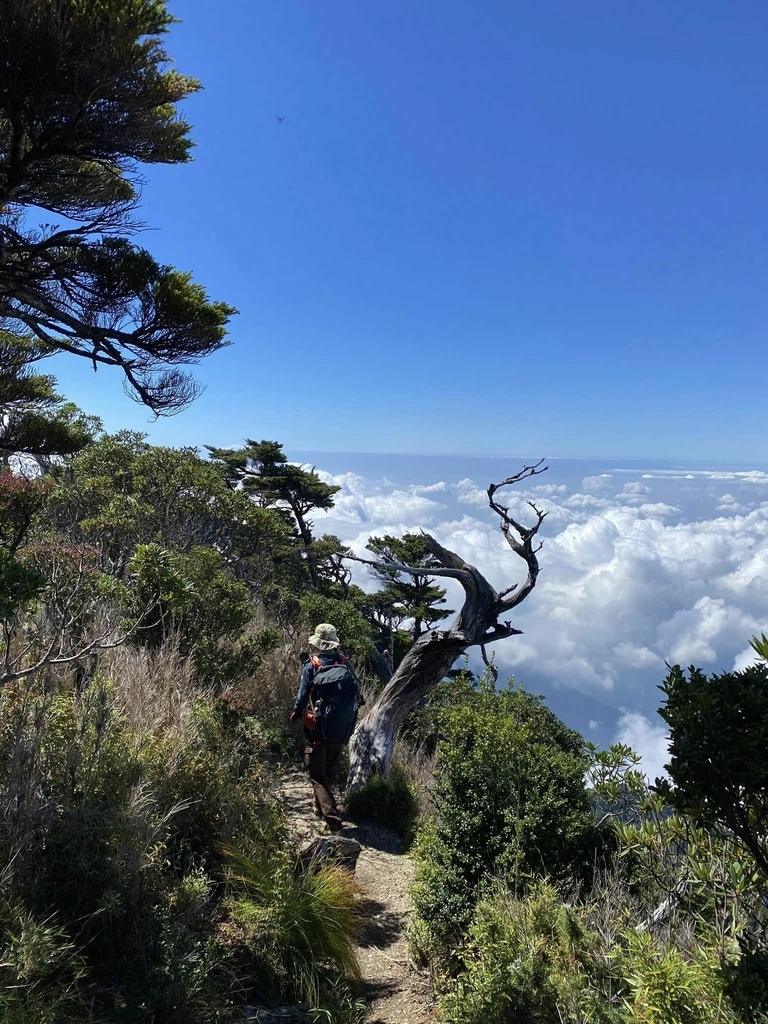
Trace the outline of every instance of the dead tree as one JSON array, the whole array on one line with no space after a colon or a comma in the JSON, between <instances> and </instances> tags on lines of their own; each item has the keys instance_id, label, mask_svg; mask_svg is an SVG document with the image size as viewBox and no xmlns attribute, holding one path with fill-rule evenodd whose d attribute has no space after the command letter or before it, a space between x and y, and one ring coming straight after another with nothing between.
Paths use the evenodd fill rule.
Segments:
<instances>
[{"instance_id":1,"label":"dead tree","mask_svg":"<svg viewBox=\"0 0 768 1024\"><path fill-rule=\"evenodd\" d=\"M358 724L350 742L350 764L346 792L355 793L374 775L387 773L396 737L408 713L440 683L457 660L471 647L480 646L485 659L485 645L523 632L502 618L525 600L535 586L539 571L537 533L547 513L528 502L536 518L535 524L529 528L515 520L496 497L499 490L545 471L542 460L499 483L490 485L487 492L490 509L501 519L501 531L510 547L526 563L527 575L525 580L498 593L476 568L426 534L428 548L441 565L429 569L430 575L458 579L465 592L464 604L449 629L430 629L423 633L409 650L371 708ZM383 564L364 559L355 560L412 575L423 574L424 569L389 561Z\"/></svg>"}]
</instances>

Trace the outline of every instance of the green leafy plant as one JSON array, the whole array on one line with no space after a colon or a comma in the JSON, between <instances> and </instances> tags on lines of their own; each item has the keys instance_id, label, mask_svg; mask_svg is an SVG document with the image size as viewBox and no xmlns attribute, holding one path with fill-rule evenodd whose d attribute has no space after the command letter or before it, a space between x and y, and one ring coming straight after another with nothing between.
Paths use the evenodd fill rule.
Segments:
<instances>
[{"instance_id":1,"label":"green leafy plant","mask_svg":"<svg viewBox=\"0 0 768 1024\"><path fill-rule=\"evenodd\" d=\"M41 592L45 583L44 577L37 571L22 564L5 548L0 548L0 619L10 620L23 605L32 600Z\"/></svg>"},{"instance_id":2,"label":"green leafy plant","mask_svg":"<svg viewBox=\"0 0 768 1024\"><path fill-rule=\"evenodd\" d=\"M55 1024L81 1005L77 984L86 976L86 961L63 926L54 918L41 920L17 904L3 901L0 910L0 1016L5 1024Z\"/></svg>"},{"instance_id":3,"label":"green leafy plant","mask_svg":"<svg viewBox=\"0 0 768 1024\"><path fill-rule=\"evenodd\" d=\"M416 853L419 866L414 898L416 911L432 932L437 945L450 949L471 919L474 906L492 880L501 875L521 890L533 879L544 874L587 877L608 836L594 823L584 779L588 761L582 737L565 727L541 700L516 687L498 691L486 682L479 689L466 691L463 705L445 710L437 752L436 779L432 795L434 815L417 836Z\"/></svg>"},{"instance_id":4,"label":"green leafy plant","mask_svg":"<svg viewBox=\"0 0 768 1024\"><path fill-rule=\"evenodd\" d=\"M741 949L741 955L737 961L726 964L723 969L725 991L739 1018L746 1024L765 1024L768 1019L768 951L744 943Z\"/></svg>"},{"instance_id":5,"label":"green leafy plant","mask_svg":"<svg viewBox=\"0 0 768 1024\"><path fill-rule=\"evenodd\" d=\"M394 831L408 840L412 839L416 825L419 810L418 799L413 783L409 780L402 765L394 761L387 776L375 775L363 788L352 795L347 801L346 812L349 817L366 821L381 825Z\"/></svg>"},{"instance_id":6,"label":"green leafy plant","mask_svg":"<svg viewBox=\"0 0 768 1024\"><path fill-rule=\"evenodd\" d=\"M705 828L727 830L735 836L752 858L764 877L768 878L768 766L764 753L768 744L768 665L763 663L735 672L707 675L693 666L686 673L678 666L674 666L662 685L665 701L659 712L670 728L669 780L658 780L657 789L667 802L690 816Z\"/></svg>"},{"instance_id":7,"label":"green leafy plant","mask_svg":"<svg viewBox=\"0 0 768 1024\"><path fill-rule=\"evenodd\" d=\"M621 945L615 950L616 966L627 987L627 993L623 997L623 1020L630 1024L725 1024L736 1019L724 997L723 981L715 951L699 943L690 950L683 950L671 945L664 946L647 932L628 930Z\"/></svg>"},{"instance_id":8,"label":"green leafy plant","mask_svg":"<svg viewBox=\"0 0 768 1024\"><path fill-rule=\"evenodd\" d=\"M613 925L608 927L596 904L601 895L596 890L584 900L566 902L548 881L533 884L526 896L517 896L500 882L477 905L462 954L462 965L455 979L444 983L445 992L440 1002L441 1018L453 1024L506 1024L511 1021L540 1024L734 1024L741 1019L728 998L718 950L706 934L683 945L672 941L670 935L655 934L629 924L629 904L615 903Z\"/></svg>"},{"instance_id":9,"label":"green leafy plant","mask_svg":"<svg viewBox=\"0 0 768 1024\"><path fill-rule=\"evenodd\" d=\"M555 888L547 882L535 883L526 898L517 898L505 885L497 884L476 908L463 957L464 967L441 1001L441 1017L452 1024L506 1024L511 1020L524 1021L528 1024L549 1024L556 1021L572 1024L612 1024L620 1019L608 995L610 987L610 963L599 936L586 928L576 909L563 904Z\"/></svg>"}]
</instances>

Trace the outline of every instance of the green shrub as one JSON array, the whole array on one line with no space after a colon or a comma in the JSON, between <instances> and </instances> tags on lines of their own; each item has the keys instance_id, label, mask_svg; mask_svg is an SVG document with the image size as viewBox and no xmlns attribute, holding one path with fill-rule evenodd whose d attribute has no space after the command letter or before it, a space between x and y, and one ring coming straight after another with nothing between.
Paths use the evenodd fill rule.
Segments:
<instances>
[{"instance_id":1,"label":"green shrub","mask_svg":"<svg viewBox=\"0 0 768 1024\"><path fill-rule=\"evenodd\" d=\"M402 766L394 761L387 776L376 775L360 790L347 799L346 811L349 817L374 823L390 829L408 840L412 838L418 815L418 801L414 786L409 780Z\"/></svg>"},{"instance_id":2,"label":"green shrub","mask_svg":"<svg viewBox=\"0 0 768 1024\"><path fill-rule=\"evenodd\" d=\"M278 806L268 798L269 780L266 774L266 742L255 721L247 716L234 722L219 700L201 697L194 702L187 720L175 729L159 736L145 738L141 757L147 779L164 807L184 805L184 813L176 818L169 846L175 861L186 870L196 864L218 864L221 860L220 847L243 842L261 848L272 846L282 838L282 819Z\"/></svg>"},{"instance_id":3,"label":"green shrub","mask_svg":"<svg viewBox=\"0 0 768 1024\"><path fill-rule=\"evenodd\" d=\"M162 715L154 732L129 724L111 683L100 678L77 693L55 684L49 693L31 689L5 690L0 708L0 875L4 879L0 904L0 942L6 947L5 968L15 978L21 962L17 948L43 949L51 962L58 946L76 956L91 985L89 999L108 1017L122 1014L133 1022L193 1020L214 995L220 1009L228 1001L218 980L227 957L215 934L224 881L222 843L243 842L256 851L279 848L284 839L281 814L269 795L264 740L248 715L228 722L218 699L202 695L182 706L172 722ZM42 999L56 1003L43 983L19 976L12 1005L24 1007ZM23 907L29 922L19 931L14 915L2 907Z\"/></svg>"},{"instance_id":4,"label":"green shrub","mask_svg":"<svg viewBox=\"0 0 768 1024\"><path fill-rule=\"evenodd\" d=\"M616 969L627 985L622 1020L630 1024L725 1024L738 1020L724 996L724 986L718 958L714 950L698 943L687 952L673 945L664 946L648 933L629 929L616 953Z\"/></svg>"},{"instance_id":5,"label":"green shrub","mask_svg":"<svg viewBox=\"0 0 768 1024\"><path fill-rule=\"evenodd\" d=\"M482 684L479 690L466 692L464 705L444 711L436 764L436 781L432 794L434 816L422 829L416 844L418 871L414 895L415 910L434 937L436 952L447 953L457 944L470 921L476 902L496 877L503 877L521 893L535 876L588 878L609 834L596 826L583 779L588 762L583 738L564 726L542 701L520 689L497 690Z\"/></svg>"},{"instance_id":6,"label":"green shrub","mask_svg":"<svg viewBox=\"0 0 768 1024\"><path fill-rule=\"evenodd\" d=\"M42 590L45 580L40 574L18 562L6 548L0 547L0 615L4 619L11 620L18 610L27 602L31 601Z\"/></svg>"},{"instance_id":7,"label":"green shrub","mask_svg":"<svg viewBox=\"0 0 768 1024\"><path fill-rule=\"evenodd\" d=\"M69 927L76 942L89 944L91 956L120 953L135 936L136 922L152 904L162 868L162 849L168 823L164 812L143 783L136 747L113 705L110 687L102 680L81 694L61 692L46 695L27 690L3 707L3 752L0 781L3 799L14 804L15 814L0 842L0 857L8 876L8 890L44 920L54 913Z\"/></svg>"},{"instance_id":8,"label":"green shrub","mask_svg":"<svg viewBox=\"0 0 768 1024\"><path fill-rule=\"evenodd\" d=\"M725 991L732 1005L741 1019L747 1024L764 1024L768 1019L768 953L765 949L753 948L746 945L738 962L726 965L723 974L725 981Z\"/></svg>"},{"instance_id":9,"label":"green shrub","mask_svg":"<svg viewBox=\"0 0 768 1024\"><path fill-rule=\"evenodd\" d=\"M608 934L588 927L593 909L587 904L565 905L553 885L543 881L532 886L526 897L518 898L502 884L478 903L463 953L463 966L440 1001L440 1018L451 1024L506 1024L511 1021L534 1024L735 1024L740 1019L725 997L724 982L714 942L695 941L686 949L627 925L626 917L617 906L617 919L624 918L624 929L611 941Z\"/></svg>"},{"instance_id":10,"label":"green shrub","mask_svg":"<svg viewBox=\"0 0 768 1024\"><path fill-rule=\"evenodd\" d=\"M193 1020L210 1020L209 1010L214 1009L220 1011L226 1006L228 1001L218 978L223 959L223 949L217 937L189 927L163 911L158 917L151 958L130 993L129 1012L141 1020L146 1019L154 1024L188 1024Z\"/></svg>"},{"instance_id":11,"label":"green shrub","mask_svg":"<svg viewBox=\"0 0 768 1024\"><path fill-rule=\"evenodd\" d=\"M464 958L465 966L441 1003L441 1017L452 1024L506 1024L514 1019L533 1024L571 1023L576 1024L608 1024L619 1021L618 1013L607 998L609 963L598 936L588 931L575 910L562 904L556 890L547 882L535 884L526 899L518 899L505 887L499 886L477 905Z\"/></svg>"}]
</instances>

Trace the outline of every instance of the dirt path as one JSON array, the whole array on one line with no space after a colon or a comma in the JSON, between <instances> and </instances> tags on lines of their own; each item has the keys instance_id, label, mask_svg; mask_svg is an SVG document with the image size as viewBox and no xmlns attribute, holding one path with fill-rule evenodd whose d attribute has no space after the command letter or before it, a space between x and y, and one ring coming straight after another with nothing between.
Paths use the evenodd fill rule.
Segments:
<instances>
[{"instance_id":1,"label":"dirt path","mask_svg":"<svg viewBox=\"0 0 768 1024\"><path fill-rule=\"evenodd\" d=\"M348 823L340 834L357 840L362 847L355 874L360 890L360 909L364 924L358 943L358 956L362 972L365 995L371 1010L368 1024L427 1024L433 1017L430 986L426 977L416 971L409 959L405 931L410 911L408 893L413 874L413 862L403 853L400 838L393 833L377 826ZM281 770L280 795L288 813L289 826L296 840L301 841L319 834L320 822L311 814L311 790L306 773L298 767L290 766Z\"/></svg>"}]
</instances>

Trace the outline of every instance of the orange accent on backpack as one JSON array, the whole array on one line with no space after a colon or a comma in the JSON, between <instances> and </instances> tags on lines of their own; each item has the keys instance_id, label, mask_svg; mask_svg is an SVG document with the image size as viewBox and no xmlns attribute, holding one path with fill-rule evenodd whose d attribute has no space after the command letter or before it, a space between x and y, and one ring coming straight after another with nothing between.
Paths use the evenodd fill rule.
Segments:
<instances>
[{"instance_id":1,"label":"orange accent on backpack","mask_svg":"<svg viewBox=\"0 0 768 1024\"><path fill-rule=\"evenodd\" d=\"M310 695L308 704L303 713L303 727L310 731L314 731L317 727L317 719L314 705Z\"/></svg>"},{"instance_id":2,"label":"orange accent on backpack","mask_svg":"<svg viewBox=\"0 0 768 1024\"><path fill-rule=\"evenodd\" d=\"M317 655L312 655L310 661L315 669L320 669L324 667L324 664ZM345 665L349 663L349 658L338 651L338 658L340 663Z\"/></svg>"}]
</instances>

